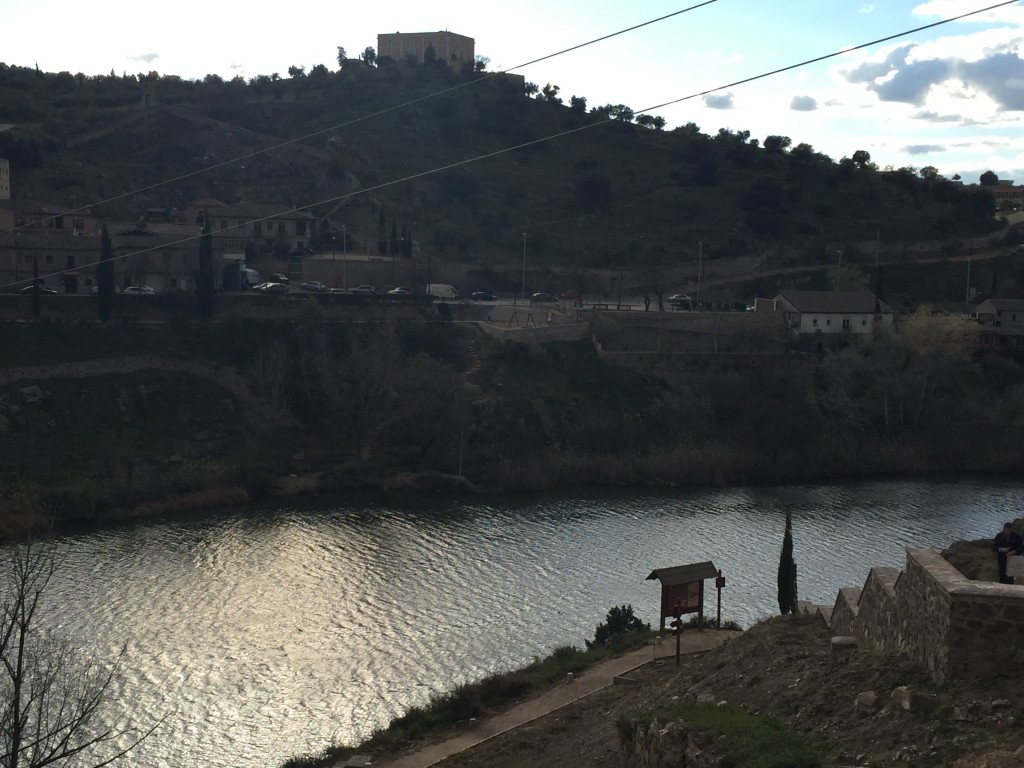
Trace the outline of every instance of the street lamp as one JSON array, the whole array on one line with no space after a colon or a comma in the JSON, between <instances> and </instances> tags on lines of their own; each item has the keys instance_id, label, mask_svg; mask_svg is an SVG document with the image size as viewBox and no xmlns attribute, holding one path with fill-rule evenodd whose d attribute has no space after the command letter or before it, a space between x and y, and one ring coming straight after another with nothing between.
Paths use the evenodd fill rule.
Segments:
<instances>
[{"instance_id":1,"label":"street lamp","mask_svg":"<svg viewBox=\"0 0 1024 768\"><path fill-rule=\"evenodd\" d=\"M526 301L526 232L522 232L522 300Z\"/></svg>"}]
</instances>

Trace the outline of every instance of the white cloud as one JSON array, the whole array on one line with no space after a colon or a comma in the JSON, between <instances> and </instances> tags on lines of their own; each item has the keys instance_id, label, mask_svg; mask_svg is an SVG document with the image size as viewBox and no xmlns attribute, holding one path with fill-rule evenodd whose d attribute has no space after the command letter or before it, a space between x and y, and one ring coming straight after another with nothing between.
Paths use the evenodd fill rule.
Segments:
<instances>
[{"instance_id":1,"label":"white cloud","mask_svg":"<svg viewBox=\"0 0 1024 768\"><path fill-rule=\"evenodd\" d=\"M871 14L874 10L874 4L865 4L860 7L859 14Z\"/></svg>"},{"instance_id":2,"label":"white cloud","mask_svg":"<svg viewBox=\"0 0 1024 768\"><path fill-rule=\"evenodd\" d=\"M703 97L704 105L709 108L720 110L731 110L734 106L732 93L724 94L708 94Z\"/></svg>"},{"instance_id":3,"label":"white cloud","mask_svg":"<svg viewBox=\"0 0 1024 768\"><path fill-rule=\"evenodd\" d=\"M790 103L790 110L807 112L817 110L817 102L812 96L794 96Z\"/></svg>"}]
</instances>

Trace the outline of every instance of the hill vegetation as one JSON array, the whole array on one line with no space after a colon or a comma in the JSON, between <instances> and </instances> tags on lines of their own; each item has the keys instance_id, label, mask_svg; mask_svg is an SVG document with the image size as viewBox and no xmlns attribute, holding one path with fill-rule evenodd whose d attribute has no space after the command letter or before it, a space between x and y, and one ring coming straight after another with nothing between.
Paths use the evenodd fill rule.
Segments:
<instances>
[{"instance_id":1,"label":"hill vegetation","mask_svg":"<svg viewBox=\"0 0 1024 768\"><path fill-rule=\"evenodd\" d=\"M102 216L132 220L154 207L175 208L200 197L309 207L321 220L314 246L344 225L354 249L375 250L384 220L407 233L430 258L484 265L516 264L527 254L531 263L568 269L677 264L764 251L785 251L790 259L810 264L832 259L835 247L851 241L960 238L995 231L994 202L989 191L942 178L935 169L879 171L857 146L836 163L796 137L770 136L758 139L741 130L705 135L692 123L669 130L648 116L635 116L626 105L588 106L584 95L563 102L556 85L539 89L515 76L476 71L459 75L440 65L371 65L348 59L336 73L323 67L228 81L212 75L198 82L160 74L115 75L54 74L0 63L0 103L13 128L0 133L0 156L11 160L13 194L71 206L94 204Z\"/></svg>"}]
</instances>

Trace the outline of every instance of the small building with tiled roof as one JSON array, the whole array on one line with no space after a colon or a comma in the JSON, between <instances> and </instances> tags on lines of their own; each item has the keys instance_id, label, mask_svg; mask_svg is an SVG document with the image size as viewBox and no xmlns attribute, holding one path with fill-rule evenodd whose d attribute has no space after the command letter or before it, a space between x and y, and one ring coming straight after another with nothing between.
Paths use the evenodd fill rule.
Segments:
<instances>
[{"instance_id":1,"label":"small building with tiled roof","mask_svg":"<svg viewBox=\"0 0 1024 768\"><path fill-rule=\"evenodd\" d=\"M1009 346L1024 345L1024 299L987 299L979 304L972 313L972 317L978 322L980 330L978 339L980 343L992 345Z\"/></svg>"},{"instance_id":2,"label":"small building with tiled roof","mask_svg":"<svg viewBox=\"0 0 1024 768\"><path fill-rule=\"evenodd\" d=\"M778 293L774 300L775 310L781 313L788 329L801 337L827 334L834 335L867 335L879 328L892 328L896 311L869 291L808 291L788 290Z\"/></svg>"}]
</instances>

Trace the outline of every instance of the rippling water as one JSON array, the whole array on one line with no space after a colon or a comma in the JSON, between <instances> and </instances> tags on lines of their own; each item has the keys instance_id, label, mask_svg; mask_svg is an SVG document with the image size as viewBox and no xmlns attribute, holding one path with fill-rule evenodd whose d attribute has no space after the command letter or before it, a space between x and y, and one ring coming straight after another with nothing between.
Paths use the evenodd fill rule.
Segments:
<instances>
[{"instance_id":1,"label":"rippling water","mask_svg":"<svg viewBox=\"0 0 1024 768\"><path fill-rule=\"evenodd\" d=\"M357 742L410 707L460 683L519 666L564 644L582 646L611 605L631 603L642 618L656 623L659 587L644 579L652 569L710 559L724 571L723 616L745 625L777 611L775 577L786 509L792 509L801 598L830 604L841 586L861 586L871 565L901 566L904 546L945 547L952 539L990 537L1024 506L1024 491L1014 484L962 481L946 483L891 482L814 486L509 498L498 500L379 498L312 499L298 507L254 507L196 520L153 521L63 537L69 553L50 593L56 605L47 618L102 658L112 658L126 642L128 650L114 714L144 724L165 718L160 728L123 763L137 768L199 766L266 768L335 743Z\"/></svg>"}]
</instances>

